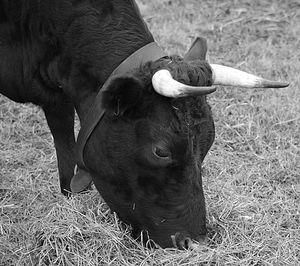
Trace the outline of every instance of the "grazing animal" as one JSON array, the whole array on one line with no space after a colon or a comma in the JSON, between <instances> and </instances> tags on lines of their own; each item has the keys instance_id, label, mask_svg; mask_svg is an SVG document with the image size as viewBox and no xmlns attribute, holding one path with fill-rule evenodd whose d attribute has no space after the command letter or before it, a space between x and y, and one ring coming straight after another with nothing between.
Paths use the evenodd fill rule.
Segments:
<instances>
[{"instance_id":1,"label":"grazing animal","mask_svg":"<svg viewBox=\"0 0 300 266\"><path fill-rule=\"evenodd\" d=\"M92 181L111 209L117 213L122 221L132 225L134 237L143 236L148 237L163 247L188 248L192 239L200 240L206 234L205 207L201 175L201 164L214 140L214 124L210 108L206 100L206 95L214 91L213 84L253 87L284 87L288 84L268 81L237 70L218 65L209 64L205 59L206 47L203 39L198 38L184 58L177 56L167 56L155 42L133 0L0 0L0 92L12 100L20 103L31 102L42 107L54 140L58 164L61 191L66 194L71 191L78 192L86 189ZM76 145L74 134L74 117L75 109L82 125ZM76 163L79 169L74 176L74 170Z\"/></svg>"}]
</instances>

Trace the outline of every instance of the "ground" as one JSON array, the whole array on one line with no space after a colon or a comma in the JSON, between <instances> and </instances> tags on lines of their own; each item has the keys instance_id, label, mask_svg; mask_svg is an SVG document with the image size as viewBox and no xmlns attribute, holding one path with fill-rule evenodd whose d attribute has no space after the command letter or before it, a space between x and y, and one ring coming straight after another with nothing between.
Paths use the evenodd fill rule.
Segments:
<instances>
[{"instance_id":1,"label":"ground","mask_svg":"<svg viewBox=\"0 0 300 266\"><path fill-rule=\"evenodd\" d=\"M19 105L0 95L0 266L21 265L213 265L300 265L300 40L300 3L296 0L211 0L137 0L143 15L156 39L168 53L183 55L197 35L208 39L210 62L233 66L270 79L289 81L290 87L283 89L242 89L221 87L209 97L216 123L216 140L203 165L204 175L203 179L207 206L207 222L210 229L208 242L194 250L180 251L173 249L146 249L130 238L129 229L125 229L111 212L95 190L83 195L77 195L69 199L60 194L53 141L42 112L32 105Z\"/></svg>"}]
</instances>

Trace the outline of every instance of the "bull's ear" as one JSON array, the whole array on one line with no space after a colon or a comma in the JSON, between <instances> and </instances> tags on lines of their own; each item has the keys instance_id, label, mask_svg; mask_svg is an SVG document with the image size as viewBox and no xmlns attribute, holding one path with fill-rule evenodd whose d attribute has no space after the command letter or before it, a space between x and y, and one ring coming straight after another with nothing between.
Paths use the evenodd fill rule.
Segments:
<instances>
[{"instance_id":1,"label":"bull's ear","mask_svg":"<svg viewBox=\"0 0 300 266\"><path fill-rule=\"evenodd\" d=\"M108 86L108 89L103 93L103 97L102 102L104 108L109 112L116 115L124 115L126 111L127 111L135 107L141 98L143 86L141 82L136 78L132 76L128 76L124 77L117 77L112 80Z\"/></svg>"},{"instance_id":2,"label":"bull's ear","mask_svg":"<svg viewBox=\"0 0 300 266\"><path fill-rule=\"evenodd\" d=\"M205 38L201 37L197 37L195 41L193 43L189 51L185 54L184 59L185 61L202 60L206 60L207 48L207 41Z\"/></svg>"}]
</instances>

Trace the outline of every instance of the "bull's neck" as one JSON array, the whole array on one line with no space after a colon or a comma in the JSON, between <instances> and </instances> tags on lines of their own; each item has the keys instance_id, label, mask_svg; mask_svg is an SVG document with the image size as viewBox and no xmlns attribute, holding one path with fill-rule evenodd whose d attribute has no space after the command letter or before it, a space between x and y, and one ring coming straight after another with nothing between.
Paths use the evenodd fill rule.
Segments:
<instances>
[{"instance_id":1,"label":"bull's neck","mask_svg":"<svg viewBox=\"0 0 300 266\"><path fill-rule=\"evenodd\" d=\"M90 88L86 90L82 90L74 99L75 108L77 112L81 122L83 122L90 108L94 103L96 97L99 92L102 88L104 84L110 76L115 69L125 60L131 55L138 50L152 41L147 40L143 40L132 45L130 42L127 47L122 48L114 48L111 52L109 51L106 52L107 55L111 54L111 56L107 56L103 59L102 63L97 64L103 65L103 67L100 74L97 78L97 84L95 84L93 88ZM118 56L114 55L114 50L118 50Z\"/></svg>"},{"instance_id":2,"label":"bull's neck","mask_svg":"<svg viewBox=\"0 0 300 266\"><path fill-rule=\"evenodd\" d=\"M102 86L114 70L119 64L136 51L142 47L153 41L153 37L142 17L134 1L130 0L114 0L109 3L111 10L105 7L107 4L100 3L99 12L106 15L105 19L101 18L106 23L100 25L93 30L98 34L96 36L92 30L88 36L89 40L85 40L84 46L88 43L88 48L84 55L83 62L80 67L80 74L82 78L80 82L76 82L73 86L79 86L75 89L76 93L73 97L76 109L81 121L83 121L85 116L92 105L95 98ZM91 30L88 27L86 31Z\"/></svg>"}]
</instances>

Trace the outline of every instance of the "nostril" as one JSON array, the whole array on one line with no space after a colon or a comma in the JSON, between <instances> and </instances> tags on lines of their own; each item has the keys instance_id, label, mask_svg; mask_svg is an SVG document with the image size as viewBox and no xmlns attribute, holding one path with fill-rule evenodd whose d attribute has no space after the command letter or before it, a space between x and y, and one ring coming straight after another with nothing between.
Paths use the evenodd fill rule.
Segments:
<instances>
[{"instance_id":1,"label":"nostril","mask_svg":"<svg viewBox=\"0 0 300 266\"><path fill-rule=\"evenodd\" d=\"M188 249L190 248L192 244L192 240L188 237L185 237L181 242L180 240L179 247L180 248L184 249Z\"/></svg>"},{"instance_id":2,"label":"nostril","mask_svg":"<svg viewBox=\"0 0 300 266\"><path fill-rule=\"evenodd\" d=\"M177 232L176 234L171 236L171 237L174 247L181 249L189 249L191 247L192 243L192 241L190 237L185 234L179 233Z\"/></svg>"}]
</instances>

